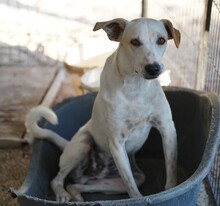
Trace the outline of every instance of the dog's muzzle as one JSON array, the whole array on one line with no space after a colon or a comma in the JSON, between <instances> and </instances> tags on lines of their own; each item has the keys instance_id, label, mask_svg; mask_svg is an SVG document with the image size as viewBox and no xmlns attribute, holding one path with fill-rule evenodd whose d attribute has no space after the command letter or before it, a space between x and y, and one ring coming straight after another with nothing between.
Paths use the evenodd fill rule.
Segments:
<instances>
[{"instance_id":1,"label":"dog's muzzle","mask_svg":"<svg viewBox=\"0 0 220 206\"><path fill-rule=\"evenodd\" d=\"M160 65L159 64L155 62L156 63L151 64L147 64L144 68L144 78L147 79L152 79L156 78L162 73L162 69Z\"/></svg>"}]
</instances>

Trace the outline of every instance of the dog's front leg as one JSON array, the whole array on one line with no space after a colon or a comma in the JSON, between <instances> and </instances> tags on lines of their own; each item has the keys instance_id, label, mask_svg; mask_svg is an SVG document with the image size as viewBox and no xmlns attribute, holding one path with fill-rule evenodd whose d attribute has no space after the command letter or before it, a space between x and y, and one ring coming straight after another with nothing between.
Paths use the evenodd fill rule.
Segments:
<instances>
[{"instance_id":1,"label":"dog's front leg","mask_svg":"<svg viewBox=\"0 0 220 206\"><path fill-rule=\"evenodd\" d=\"M130 164L127 153L125 148L125 144L120 142L120 138L119 140L112 140L112 138L109 142L109 148L117 168L118 168L119 173L121 178L128 193L131 198L140 197L142 196L139 191L138 189L131 170Z\"/></svg>"},{"instance_id":2,"label":"dog's front leg","mask_svg":"<svg viewBox=\"0 0 220 206\"><path fill-rule=\"evenodd\" d=\"M165 188L166 190L175 186L176 186L177 182L177 141L176 132L173 121L171 120L169 121L164 121L160 127L158 128L161 134L162 138L163 147L165 159L166 171L166 181Z\"/></svg>"}]
</instances>

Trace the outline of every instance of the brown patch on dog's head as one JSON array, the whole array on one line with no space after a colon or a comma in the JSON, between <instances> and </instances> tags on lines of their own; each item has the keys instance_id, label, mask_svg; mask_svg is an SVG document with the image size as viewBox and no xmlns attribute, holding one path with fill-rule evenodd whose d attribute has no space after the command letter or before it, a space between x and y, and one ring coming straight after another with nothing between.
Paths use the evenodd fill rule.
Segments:
<instances>
[{"instance_id":1,"label":"brown patch on dog's head","mask_svg":"<svg viewBox=\"0 0 220 206\"><path fill-rule=\"evenodd\" d=\"M176 46L178 49L180 42L181 38L181 34L180 34L179 30L178 30L174 28L172 23L169 20L165 19L160 20L162 21L168 33L168 39L173 39Z\"/></svg>"},{"instance_id":2,"label":"brown patch on dog's head","mask_svg":"<svg viewBox=\"0 0 220 206\"><path fill-rule=\"evenodd\" d=\"M94 27L93 30L94 31L98 31L96 30L102 29L107 33L108 37L110 40L120 42L121 38L121 36L125 28L127 22L128 21L122 18L118 18L109 21L101 22L97 22Z\"/></svg>"}]
</instances>

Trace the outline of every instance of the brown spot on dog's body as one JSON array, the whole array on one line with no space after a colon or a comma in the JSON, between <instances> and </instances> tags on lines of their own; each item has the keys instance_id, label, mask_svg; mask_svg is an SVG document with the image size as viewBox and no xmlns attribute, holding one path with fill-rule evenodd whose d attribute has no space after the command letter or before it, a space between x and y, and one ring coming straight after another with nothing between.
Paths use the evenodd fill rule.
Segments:
<instances>
[{"instance_id":1,"label":"brown spot on dog's body","mask_svg":"<svg viewBox=\"0 0 220 206\"><path fill-rule=\"evenodd\" d=\"M146 122L147 122L145 118L131 118L126 120L125 120L124 124L121 130L121 133L120 134L123 139L125 138L129 138L132 134L134 132L137 130L138 130L143 127Z\"/></svg>"},{"instance_id":2,"label":"brown spot on dog's body","mask_svg":"<svg viewBox=\"0 0 220 206\"><path fill-rule=\"evenodd\" d=\"M125 123L127 127L128 130L131 130L133 127L133 125L131 121L130 120L126 120Z\"/></svg>"},{"instance_id":3,"label":"brown spot on dog's body","mask_svg":"<svg viewBox=\"0 0 220 206\"><path fill-rule=\"evenodd\" d=\"M158 128L159 127L160 127L162 123L158 117L157 117L154 116L150 117L148 121L149 121L149 123Z\"/></svg>"},{"instance_id":4,"label":"brown spot on dog's body","mask_svg":"<svg viewBox=\"0 0 220 206\"><path fill-rule=\"evenodd\" d=\"M121 136L123 138L125 138L125 135L122 131Z\"/></svg>"}]
</instances>

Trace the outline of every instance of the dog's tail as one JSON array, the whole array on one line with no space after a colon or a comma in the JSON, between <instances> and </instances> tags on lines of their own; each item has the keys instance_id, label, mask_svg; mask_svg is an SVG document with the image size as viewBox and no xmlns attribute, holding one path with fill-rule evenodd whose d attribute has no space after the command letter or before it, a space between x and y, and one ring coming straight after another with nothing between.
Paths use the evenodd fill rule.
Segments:
<instances>
[{"instance_id":1,"label":"dog's tail","mask_svg":"<svg viewBox=\"0 0 220 206\"><path fill-rule=\"evenodd\" d=\"M63 138L59 135L52 131L45 128L42 128L38 126L38 122L42 117L46 119L48 121L53 124L58 124L58 120L56 114L50 109L46 107L40 105L30 110L26 117L25 125L30 135L35 138L45 139L53 143L58 146L61 150L63 150L68 142L68 141Z\"/></svg>"}]
</instances>

